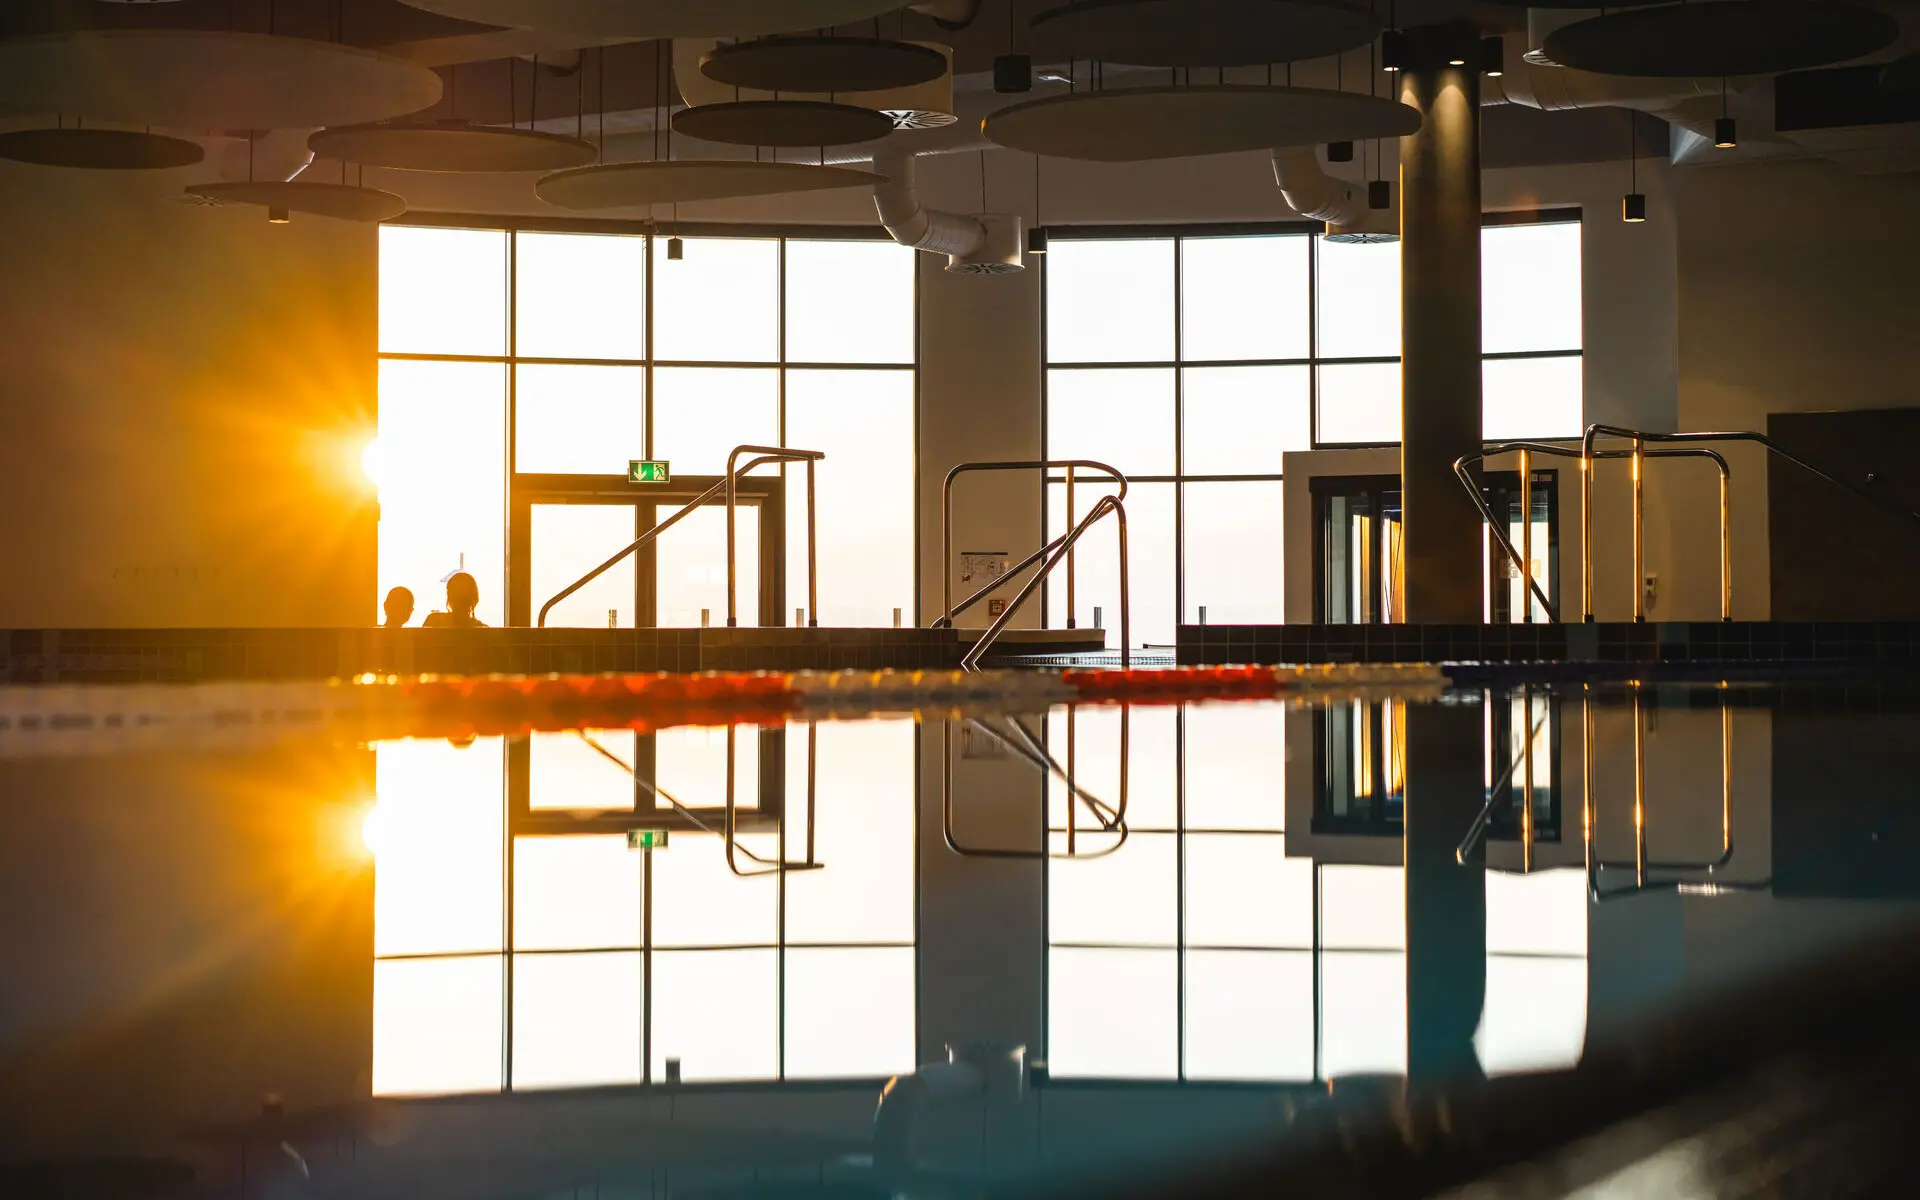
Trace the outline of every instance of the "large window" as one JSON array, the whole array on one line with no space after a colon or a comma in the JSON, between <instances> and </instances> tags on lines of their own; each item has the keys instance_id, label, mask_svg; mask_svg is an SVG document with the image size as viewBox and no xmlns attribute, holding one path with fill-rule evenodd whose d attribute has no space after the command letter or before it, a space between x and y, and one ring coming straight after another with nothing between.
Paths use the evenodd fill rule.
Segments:
<instances>
[{"instance_id":1,"label":"large window","mask_svg":"<svg viewBox=\"0 0 1920 1200\"><path fill-rule=\"evenodd\" d=\"M510 492L514 476L624 476L631 459L667 460L676 477L720 474L734 445L753 443L823 450L817 487L821 624L878 626L891 623L894 609L913 614L916 317L914 252L889 241L817 237L688 237L680 259L645 232L590 232L401 226L381 229L379 438L368 460L380 488L379 588L410 587L422 613L438 605L445 576L465 569L480 582L482 621L504 624ZM806 578L804 472L791 468L786 513L789 588ZM630 521L580 549L590 564L633 535ZM697 523L660 552L669 556L706 548ZM576 605L579 614L606 613L604 603ZM793 619L792 608L764 616L770 624ZM534 552L559 543L539 530Z\"/></svg>"},{"instance_id":2,"label":"large window","mask_svg":"<svg viewBox=\"0 0 1920 1200\"><path fill-rule=\"evenodd\" d=\"M1397 244L1340 244L1305 231L1055 239L1046 264L1046 456L1108 462L1128 475L1133 623L1135 643L1171 644L1176 623L1269 623L1283 620L1281 455L1308 448L1392 444L1400 439L1401 343L1400 249ZM1581 236L1574 220L1491 224L1483 231L1483 430L1490 439L1577 437L1582 427ZM1108 627L1117 623L1118 583L1111 557L1094 537L1093 550L1077 558L1076 613L1066 612L1066 588L1048 585L1048 623L1092 625L1095 606ZM1047 521L1050 537L1084 514L1105 488L1079 479L1069 513L1064 477L1049 485Z\"/></svg>"}]
</instances>

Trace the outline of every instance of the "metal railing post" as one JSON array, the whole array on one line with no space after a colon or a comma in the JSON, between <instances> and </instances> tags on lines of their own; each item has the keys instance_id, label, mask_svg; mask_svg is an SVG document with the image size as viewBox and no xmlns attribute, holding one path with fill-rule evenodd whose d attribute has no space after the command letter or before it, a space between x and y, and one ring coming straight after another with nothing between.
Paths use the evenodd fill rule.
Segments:
<instances>
[{"instance_id":1,"label":"metal railing post","mask_svg":"<svg viewBox=\"0 0 1920 1200\"><path fill-rule=\"evenodd\" d=\"M1720 472L1722 615L1723 622L1731 622L1733 618L1731 513L1730 494L1730 469L1723 457L1719 460Z\"/></svg>"},{"instance_id":2,"label":"metal railing post","mask_svg":"<svg viewBox=\"0 0 1920 1200\"><path fill-rule=\"evenodd\" d=\"M1581 575L1583 620L1587 623L1595 622L1593 598L1592 492L1593 476L1592 442L1593 432L1590 428L1583 438L1580 456L1581 484Z\"/></svg>"},{"instance_id":3,"label":"metal railing post","mask_svg":"<svg viewBox=\"0 0 1920 1200\"><path fill-rule=\"evenodd\" d=\"M1523 872L1530 873L1533 865L1535 831L1534 800L1535 789L1533 760L1534 754L1533 696L1530 684L1524 684L1522 690L1524 716L1520 728L1524 739L1522 758L1523 784L1521 832Z\"/></svg>"},{"instance_id":4,"label":"metal railing post","mask_svg":"<svg viewBox=\"0 0 1920 1200\"><path fill-rule=\"evenodd\" d=\"M1123 504L1115 500L1113 510L1117 525L1119 578L1121 621L1121 654L1123 670L1130 670L1130 594L1129 547L1127 515Z\"/></svg>"},{"instance_id":5,"label":"metal railing post","mask_svg":"<svg viewBox=\"0 0 1920 1200\"><path fill-rule=\"evenodd\" d=\"M1526 584L1522 591L1522 605L1524 609L1524 623L1533 624L1533 597L1531 497L1532 493L1530 452L1524 448L1519 451L1518 467L1520 478L1520 499L1522 530L1522 545L1521 556Z\"/></svg>"},{"instance_id":6,"label":"metal railing post","mask_svg":"<svg viewBox=\"0 0 1920 1200\"><path fill-rule=\"evenodd\" d=\"M1066 562L1066 628L1071 629L1077 628L1076 587L1076 562L1074 550L1069 546ZM1066 467L1065 482L1065 513L1064 528L1071 530L1075 523L1075 468L1070 464Z\"/></svg>"},{"instance_id":7,"label":"metal railing post","mask_svg":"<svg viewBox=\"0 0 1920 1200\"><path fill-rule=\"evenodd\" d=\"M1633 618L1636 623L1645 622L1643 491L1644 442L1638 435L1633 440L1633 448L1631 461L1632 481L1633 558L1634 574Z\"/></svg>"},{"instance_id":8,"label":"metal railing post","mask_svg":"<svg viewBox=\"0 0 1920 1200\"><path fill-rule=\"evenodd\" d=\"M815 460L811 459L806 461L807 487L809 627L819 627L819 608L817 578L817 524Z\"/></svg>"}]
</instances>

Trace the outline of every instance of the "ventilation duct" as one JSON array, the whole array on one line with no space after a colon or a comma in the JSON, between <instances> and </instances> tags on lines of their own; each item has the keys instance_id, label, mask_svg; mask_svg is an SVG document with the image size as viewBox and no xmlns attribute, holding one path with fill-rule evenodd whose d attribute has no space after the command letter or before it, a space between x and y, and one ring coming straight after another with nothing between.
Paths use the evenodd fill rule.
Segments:
<instances>
[{"instance_id":1,"label":"ventilation duct","mask_svg":"<svg viewBox=\"0 0 1920 1200\"><path fill-rule=\"evenodd\" d=\"M903 246L949 256L949 272L986 274L1007 273L1024 269L1022 254L1023 223L1019 217L1003 215L968 216L927 209L917 195L913 153L905 147L882 142L873 151L874 171L885 180L874 187L875 202L880 222L892 238Z\"/></svg>"},{"instance_id":2,"label":"ventilation duct","mask_svg":"<svg viewBox=\"0 0 1920 1200\"><path fill-rule=\"evenodd\" d=\"M1319 161L1317 147L1310 146L1275 149L1271 152L1273 175L1285 202L1301 216L1327 223L1329 240L1340 242L1384 242L1398 239L1398 209L1370 209L1366 185L1338 179L1327 174Z\"/></svg>"},{"instance_id":3,"label":"ventilation duct","mask_svg":"<svg viewBox=\"0 0 1920 1200\"><path fill-rule=\"evenodd\" d=\"M1544 44L1548 36L1562 27L1601 13L1600 9L1528 8L1526 12L1526 46L1522 55L1523 62L1542 67L1553 67L1558 65L1545 53Z\"/></svg>"},{"instance_id":4,"label":"ventilation duct","mask_svg":"<svg viewBox=\"0 0 1920 1200\"><path fill-rule=\"evenodd\" d=\"M234 138L217 157L217 179L223 182L287 182L297 177L311 165L315 156L306 141L318 129L279 129L260 133L250 139L244 135Z\"/></svg>"}]
</instances>

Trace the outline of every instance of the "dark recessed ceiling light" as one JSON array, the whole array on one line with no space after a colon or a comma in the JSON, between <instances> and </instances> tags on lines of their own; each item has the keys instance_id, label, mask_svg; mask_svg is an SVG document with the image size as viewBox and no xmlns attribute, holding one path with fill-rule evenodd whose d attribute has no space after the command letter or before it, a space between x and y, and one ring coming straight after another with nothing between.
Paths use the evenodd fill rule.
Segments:
<instances>
[{"instance_id":1,"label":"dark recessed ceiling light","mask_svg":"<svg viewBox=\"0 0 1920 1200\"><path fill-rule=\"evenodd\" d=\"M1728 116L1716 119L1714 141L1716 148L1725 149L1737 147L1736 119Z\"/></svg>"},{"instance_id":2,"label":"dark recessed ceiling light","mask_svg":"<svg viewBox=\"0 0 1920 1200\"><path fill-rule=\"evenodd\" d=\"M1327 160L1331 163L1342 163L1354 161L1354 143L1350 141L1340 141L1327 144Z\"/></svg>"},{"instance_id":3,"label":"dark recessed ceiling light","mask_svg":"<svg viewBox=\"0 0 1920 1200\"><path fill-rule=\"evenodd\" d=\"M1042 255L1048 252L1048 232L1045 227L1037 226L1028 230L1026 252L1030 255Z\"/></svg>"},{"instance_id":4,"label":"dark recessed ceiling light","mask_svg":"<svg viewBox=\"0 0 1920 1200\"><path fill-rule=\"evenodd\" d=\"M1368 185L1368 207L1373 210L1386 210L1391 208L1391 182L1383 179L1370 181Z\"/></svg>"},{"instance_id":5,"label":"dark recessed ceiling light","mask_svg":"<svg viewBox=\"0 0 1920 1200\"><path fill-rule=\"evenodd\" d=\"M1644 223L1647 219L1646 195L1639 193L1629 193L1623 199L1622 218L1625 223Z\"/></svg>"},{"instance_id":6,"label":"dark recessed ceiling light","mask_svg":"<svg viewBox=\"0 0 1920 1200\"><path fill-rule=\"evenodd\" d=\"M1032 86L1032 64L1029 55L1005 54L996 57L993 61L994 91L1001 94L1019 94L1029 92Z\"/></svg>"}]
</instances>

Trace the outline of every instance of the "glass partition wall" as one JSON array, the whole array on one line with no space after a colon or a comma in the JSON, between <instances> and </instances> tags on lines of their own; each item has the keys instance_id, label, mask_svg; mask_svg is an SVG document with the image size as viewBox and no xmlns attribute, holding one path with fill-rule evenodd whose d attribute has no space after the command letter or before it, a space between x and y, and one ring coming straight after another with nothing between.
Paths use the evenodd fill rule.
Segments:
<instances>
[{"instance_id":1,"label":"glass partition wall","mask_svg":"<svg viewBox=\"0 0 1920 1200\"><path fill-rule=\"evenodd\" d=\"M915 613L916 294L913 251L884 240L836 235L684 237L680 258L644 230L594 224L557 230L386 225L381 229L379 435L367 458L380 490L379 590L408 586L422 614L440 605L445 577L463 569L480 584L479 618L491 625L529 623L546 599L723 474L731 448L746 443L824 450L817 478L820 610L806 619L837 626L880 626ZM614 572L554 610L550 625L699 625L704 610L719 625L725 607L722 509L692 515L631 573ZM805 502L800 468L765 467L776 502L741 514L742 623L788 624L797 614L760 602L767 572L791 579L804 599ZM628 484L633 460L666 461L673 487ZM759 516L782 521L784 550L761 562ZM510 578L530 595L527 613L511 611Z\"/></svg>"}]
</instances>

